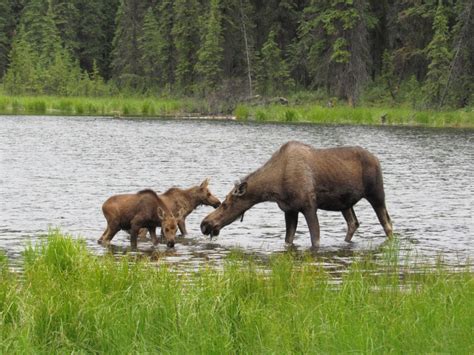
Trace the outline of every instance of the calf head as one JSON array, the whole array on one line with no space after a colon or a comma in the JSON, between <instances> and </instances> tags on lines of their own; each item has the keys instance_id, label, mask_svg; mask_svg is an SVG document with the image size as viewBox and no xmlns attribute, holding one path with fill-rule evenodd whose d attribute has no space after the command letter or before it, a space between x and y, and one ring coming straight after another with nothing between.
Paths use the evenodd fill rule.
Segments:
<instances>
[{"instance_id":1,"label":"calf head","mask_svg":"<svg viewBox=\"0 0 474 355\"><path fill-rule=\"evenodd\" d=\"M205 179L197 189L195 189L196 196L200 204L205 204L203 205L211 206L215 208L219 207L221 203L219 199L211 193L208 187L209 181L209 179Z\"/></svg>"},{"instance_id":2,"label":"calf head","mask_svg":"<svg viewBox=\"0 0 474 355\"><path fill-rule=\"evenodd\" d=\"M179 212L178 216L175 217L171 212L165 212L160 206L158 209L158 216L161 221L161 227L162 235L164 236L166 243L168 247L173 248L175 244L176 238L176 234L178 227L178 223L182 217L182 211Z\"/></svg>"},{"instance_id":3,"label":"calf head","mask_svg":"<svg viewBox=\"0 0 474 355\"><path fill-rule=\"evenodd\" d=\"M243 182L241 183L237 183L227 196L220 206L203 220L201 224L201 230L204 235L217 236L222 228L233 222L239 217L243 216L246 210L253 206L256 202L250 195L248 192L248 182Z\"/></svg>"}]
</instances>

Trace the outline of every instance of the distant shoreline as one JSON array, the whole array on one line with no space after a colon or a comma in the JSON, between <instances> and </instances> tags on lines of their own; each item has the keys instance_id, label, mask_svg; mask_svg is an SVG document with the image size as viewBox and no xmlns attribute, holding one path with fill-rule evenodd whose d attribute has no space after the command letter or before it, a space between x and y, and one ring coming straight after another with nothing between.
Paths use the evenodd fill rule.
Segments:
<instances>
[{"instance_id":1,"label":"distant shoreline","mask_svg":"<svg viewBox=\"0 0 474 355\"><path fill-rule=\"evenodd\" d=\"M232 109L220 110L226 103L216 104L212 107L206 101L188 98L177 99L161 98L81 97L29 96L12 96L0 95L0 115L96 116L117 118L166 119L233 120L244 122L260 122L322 124L336 124L382 126L434 127L447 128L459 128L470 129L474 128L474 110L468 108L459 110L443 111L416 110L403 107L373 107L363 106L354 108L344 105L329 107L316 103L293 104L283 105L277 103L266 105L238 104Z\"/></svg>"}]
</instances>

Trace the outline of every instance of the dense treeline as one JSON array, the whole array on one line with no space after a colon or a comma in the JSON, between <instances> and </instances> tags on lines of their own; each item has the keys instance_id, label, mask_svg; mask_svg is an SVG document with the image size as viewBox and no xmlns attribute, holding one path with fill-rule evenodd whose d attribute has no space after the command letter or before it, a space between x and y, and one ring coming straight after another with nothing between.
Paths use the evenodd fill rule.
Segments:
<instances>
[{"instance_id":1,"label":"dense treeline","mask_svg":"<svg viewBox=\"0 0 474 355\"><path fill-rule=\"evenodd\" d=\"M435 107L465 107L474 103L474 2L470 0L241 0L68 0L0 0L0 76L5 92L13 94L105 95L121 92L160 95L168 94L197 95L217 99L250 97L256 94L272 96L303 90L314 92L322 97L334 97L356 104L362 100L390 103L409 102L416 106Z\"/></svg>"}]
</instances>

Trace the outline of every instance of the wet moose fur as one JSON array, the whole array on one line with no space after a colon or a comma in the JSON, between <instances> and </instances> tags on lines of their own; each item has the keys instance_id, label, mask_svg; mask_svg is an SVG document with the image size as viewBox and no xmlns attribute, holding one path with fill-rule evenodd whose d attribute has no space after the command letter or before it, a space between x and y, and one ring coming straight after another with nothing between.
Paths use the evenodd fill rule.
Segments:
<instances>
[{"instance_id":1,"label":"wet moose fur","mask_svg":"<svg viewBox=\"0 0 474 355\"><path fill-rule=\"evenodd\" d=\"M312 247L318 247L320 239L320 232L317 211L319 209L341 212L347 223L348 228L345 240L349 242L359 225L353 206L364 197L372 206L387 236L392 236L392 224L386 208L381 167L377 158L365 149L358 147L345 147L326 149L317 149L305 144L293 141L285 144L260 168L246 177L232 189L220 207L207 216L201 223L202 234L218 235L220 229L234 221L255 204L266 201L276 202L285 215L286 229L285 241L289 244L293 243L300 211L304 216L310 232Z\"/></svg>"},{"instance_id":2,"label":"wet moose fur","mask_svg":"<svg viewBox=\"0 0 474 355\"><path fill-rule=\"evenodd\" d=\"M137 247L137 239L138 233L141 228L146 228L150 233L154 244L158 244L158 239L156 236L156 227L161 226L163 234L169 247L173 247L175 242L175 238L179 216L175 217L160 197L153 190L147 189L134 194L123 194L113 196L106 200L102 207L103 213L107 221L107 227L103 234L98 241L101 244L108 245L118 231L125 230L130 232L132 249Z\"/></svg>"}]
</instances>

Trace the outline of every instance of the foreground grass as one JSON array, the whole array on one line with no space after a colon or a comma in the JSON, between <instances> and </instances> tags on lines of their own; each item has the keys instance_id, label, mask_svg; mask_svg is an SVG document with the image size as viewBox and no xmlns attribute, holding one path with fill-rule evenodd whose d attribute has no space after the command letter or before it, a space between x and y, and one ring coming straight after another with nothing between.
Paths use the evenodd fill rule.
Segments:
<instances>
[{"instance_id":1,"label":"foreground grass","mask_svg":"<svg viewBox=\"0 0 474 355\"><path fill-rule=\"evenodd\" d=\"M210 268L183 277L163 267L151 267L147 262L95 257L88 253L84 244L51 231L44 244L26 249L24 257L24 272L21 276L8 271L6 258L0 256L0 353L68 353L75 352L144 353L152 352L181 353L331 353L352 352L375 353L387 352L404 353L473 353L474 307L474 276L468 271L452 274L441 268L400 277L400 269L392 257L388 256L384 272L375 272L371 261L356 262L338 285L316 264L305 261L298 261L290 256L275 257L270 263L268 272L259 271L261 265L240 259L229 259L223 271L218 272Z\"/></svg>"},{"instance_id":2,"label":"foreground grass","mask_svg":"<svg viewBox=\"0 0 474 355\"><path fill-rule=\"evenodd\" d=\"M424 111L405 108L390 108L364 107L352 108L341 104L331 108L325 107L318 103L303 103L292 105L290 100L290 106L283 106L279 104L259 105L254 106L246 105L239 105L232 111L237 120L248 120L266 122L299 122L333 124L395 125L421 126L432 127L451 127L474 128L474 110L467 108L462 110L442 111ZM97 98L89 97L56 97L52 96L24 97L0 95L0 114L71 115L79 115L125 117L168 117L205 116L228 110L227 104L212 105L204 100L186 99L101 97Z\"/></svg>"}]
</instances>

